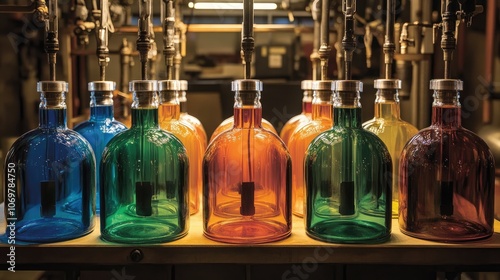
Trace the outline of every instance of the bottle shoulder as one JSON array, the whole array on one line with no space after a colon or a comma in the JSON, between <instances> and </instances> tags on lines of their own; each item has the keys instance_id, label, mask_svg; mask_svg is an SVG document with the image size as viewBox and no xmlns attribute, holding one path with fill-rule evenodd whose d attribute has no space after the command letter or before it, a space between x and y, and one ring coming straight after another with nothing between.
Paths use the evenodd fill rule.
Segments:
<instances>
[{"instance_id":1,"label":"bottle shoulder","mask_svg":"<svg viewBox=\"0 0 500 280\"><path fill-rule=\"evenodd\" d=\"M223 132L216 137L209 145L207 149L207 153L222 148L222 149L233 148L235 149L240 148L242 140L250 130L248 129L238 129L234 128ZM252 131L252 137L254 145L262 147L267 147L285 152L288 154L288 150L282 140L274 133L266 129L262 128L253 128Z\"/></svg>"},{"instance_id":2,"label":"bottle shoulder","mask_svg":"<svg viewBox=\"0 0 500 280\"><path fill-rule=\"evenodd\" d=\"M319 120L312 120L302 125L297 127L290 137L289 146L293 146L296 143L304 141L308 141L315 137L322 132L332 128L333 124L332 120L321 119Z\"/></svg>"},{"instance_id":3,"label":"bottle shoulder","mask_svg":"<svg viewBox=\"0 0 500 280\"><path fill-rule=\"evenodd\" d=\"M109 134L116 134L123 131L128 129L124 124L118 121L114 120L108 119L108 121L94 121L90 120L83 122L76 126L72 129L81 134L92 134L96 133Z\"/></svg>"},{"instance_id":4,"label":"bottle shoulder","mask_svg":"<svg viewBox=\"0 0 500 280\"><path fill-rule=\"evenodd\" d=\"M137 127L135 128L131 128L120 133L111 139L107 145L107 149L127 149L131 147L140 145L146 142L147 143L153 144L153 147L160 148L175 148L185 150L184 146L178 138L173 134L163 130L159 128L152 128L142 129Z\"/></svg>"},{"instance_id":5,"label":"bottle shoulder","mask_svg":"<svg viewBox=\"0 0 500 280\"><path fill-rule=\"evenodd\" d=\"M472 131L462 127L451 129L442 129L438 127L432 126L423 129L410 139L404 149L405 152L424 151L433 150L443 142L453 146L454 152L461 153L482 153L486 156L492 158L491 152L485 141Z\"/></svg>"},{"instance_id":6,"label":"bottle shoulder","mask_svg":"<svg viewBox=\"0 0 500 280\"><path fill-rule=\"evenodd\" d=\"M89 142L77 132L70 129L48 129L36 128L20 136L14 143L8 153L11 157L15 154L42 153L47 152L47 145L50 145L51 149L55 149L61 154L69 153L73 155L78 155L83 158L87 158L93 156L93 151Z\"/></svg>"}]
</instances>

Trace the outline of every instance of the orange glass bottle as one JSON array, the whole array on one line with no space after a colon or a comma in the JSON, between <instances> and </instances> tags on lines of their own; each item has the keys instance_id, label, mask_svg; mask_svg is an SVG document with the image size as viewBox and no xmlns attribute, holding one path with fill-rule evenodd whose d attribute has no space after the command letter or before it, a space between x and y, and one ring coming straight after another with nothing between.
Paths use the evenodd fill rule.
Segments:
<instances>
[{"instance_id":1,"label":"orange glass bottle","mask_svg":"<svg viewBox=\"0 0 500 280\"><path fill-rule=\"evenodd\" d=\"M291 118L283 127L280 133L281 138L286 145L288 145L289 138L296 128L310 121L312 117L312 86L313 80L305 80L301 82L301 88L303 91L302 108L302 112L298 115Z\"/></svg>"},{"instance_id":2,"label":"orange glass bottle","mask_svg":"<svg viewBox=\"0 0 500 280\"><path fill-rule=\"evenodd\" d=\"M257 80L237 80L232 83L232 88L235 93L235 101L234 112L235 120L233 128L222 133L208 146L203 162L204 235L213 240L231 243L261 243L279 240L288 237L291 232L291 212L289 199L291 183L291 158L284 144L277 135L262 127L262 110L260 102L260 93L262 89L262 83Z\"/></svg>"},{"instance_id":3,"label":"orange glass bottle","mask_svg":"<svg viewBox=\"0 0 500 280\"><path fill-rule=\"evenodd\" d=\"M205 130L200 120L193 116L187 113L187 101L186 92L188 89L188 82L185 80L180 80L179 102L180 104L180 119L182 122L186 122L192 125L196 130L202 142L203 146L203 153L206 149L207 145L207 135Z\"/></svg>"},{"instance_id":4,"label":"orange glass bottle","mask_svg":"<svg viewBox=\"0 0 500 280\"><path fill-rule=\"evenodd\" d=\"M203 155L203 143L194 127L186 123L180 121L180 107L178 98L178 94L180 89L180 84L178 80L164 80L158 82L159 96L159 122L162 129L175 135L182 143L185 146L189 161L189 186L190 214L198 213L199 208L202 183L202 171L201 166Z\"/></svg>"},{"instance_id":5,"label":"orange glass bottle","mask_svg":"<svg viewBox=\"0 0 500 280\"><path fill-rule=\"evenodd\" d=\"M332 97L335 86L334 81L329 80L325 81L314 81L312 84L313 93L312 110L312 120L304 125L297 127L290 137L288 144L288 148L291 155L293 164L292 181L292 210L295 215L302 217L304 212L304 191L305 187L304 178L304 160L306 151L312 140L322 132L333 127L333 122L332 116L333 112Z\"/></svg>"}]
</instances>

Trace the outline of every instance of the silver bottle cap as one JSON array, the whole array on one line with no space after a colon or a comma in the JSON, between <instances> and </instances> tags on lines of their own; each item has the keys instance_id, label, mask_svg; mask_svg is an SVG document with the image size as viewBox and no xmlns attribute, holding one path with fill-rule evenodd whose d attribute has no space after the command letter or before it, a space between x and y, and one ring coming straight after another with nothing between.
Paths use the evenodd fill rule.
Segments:
<instances>
[{"instance_id":1,"label":"silver bottle cap","mask_svg":"<svg viewBox=\"0 0 500 280\"><path fill-rule=\"evenodd\" d=\"M374 81L374 88L377 89L401 89L401 80L397 79L378 79Z\"/></svg>"},{"instance_id":2,"label":"silver bottle cap","mask_svg":"<svg viewBox=\"0 0 500 280\"><path fill-rule=\"evenodd\" d=\"M334 91L336 87L336 85L335 81L331 80L320 80L316 81L313 81L312 84L312 90L327 90Z\"/></svg>"},{"instance_id":3,"label":"silver bottle cap","mask_svg":"<svg viewBox=\"0 0 500 280\"><path fill-rule=\"evenodd\" d=\"M129 91L131 92L150 91L157 91L157 81L155 80L135 80L129 82Z\"/></svg>"},{"instance_id":4,"label":"silver bottle cap","mask_svg":"<svg viewBox=\"0 0 500 280\"><path fill-rule=\"evenodd\" d=\"M112 81L94 81L88 83L88 90L91 91L114 91L116 88L116 83Z\"/></svg>"},{"instance_id":5,"label":"silver bottle cap","mask_svg":"<svg viewBox=\"0 0 500 280\"><path fill-rule=\"evenodd\" d=\"M232 91L262 91L263 87L263 83L259 80L251 79L240 79L242 80L238 80L232 81L231 85L232 87Z\"/></svg>"},{"instance_id":6,"label":"silver bottle cap","mask_svg":"<svg viewBox=\"0 0 500 280\"><path fill-rule=\"evenodd\" d=\"M357 91L362 92L363 89L363 85L361 81L355 80L337 80L339 81L335 81L336 90L339 91Z\"/></svg>"},{"instance_id":7,"label":"silver bottle cap","mask_svg":"<svg viewBox=\"0 0 500 280\"><path fill-rule=\"evenodd\" d=\"M180 89L180 81L178 80L160 80L162 81L158 81L158 90L161 91L179 91Z\"/></svg>"},{"instance_id":8,"label":"silver bottle cap","mask_svg":"<svg viewBox=\"0 0 500 280\"><path fill-rule=\"evenodd\" d=\"M303 80L301 83L301 89L304 90L312 90L312 88L313 80Z\"/></svg>"},{"instance_id":9,"label":"silver bottle cap","mask_svg":"<svg viewBox=\"0 0 500 280\"><path fill-rule=\"evenodd\" d=\"M180 82L180 90L183 91L187 91L188 89L188 81L184 80L182 80L178 81Z\"/></svg>"},{"instance_id":10,"label":"silver bottle cap","mask_svg":"<svg viewBox=\"0 0 500 280\"><path fill-rule=\"evenodd\" d=\"M68 83L64 81L39 81L37 84L37 91L40 92L67 92L68 90Z\"/></svg>"},{"instance_id":11,"label":"silver bottle cap","mask_svg":"<svg viewBox=\"0 0 500 280\"><path fill-rule=\"evenodd\" d=\"M433 90L452 90L459 91L463 90L463 81L456 79L434 79L430 81L430 89Z\"/></svg>"}]
</instances>

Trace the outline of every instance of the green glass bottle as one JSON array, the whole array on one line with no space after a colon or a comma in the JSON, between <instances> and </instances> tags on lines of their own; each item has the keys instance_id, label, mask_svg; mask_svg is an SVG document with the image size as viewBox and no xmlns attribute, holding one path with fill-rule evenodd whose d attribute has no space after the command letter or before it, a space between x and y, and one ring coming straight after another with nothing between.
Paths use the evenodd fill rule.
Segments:
<instances>
[{"instance_id":1,"label":"green glass bottle","mask_svg":"<svg viewBox=\"0 0 500 280\"><path fill-rule=\"evenodd\" d=\"M158 108L157 81L130 81L130 90L133 94L132 115L132 125L130 129L117 135L108 143L103 154L100 169L101 173L101 233L104 240L122 243L157 243L170 241L186 236L189 226L188 159L184 146L175 136L160 129L158 119Z\"/></svg>"},{"instance_id":2,"label":"green glass bottle","mask_svg":"<svg viewBox=\"0 0 500 280\"><path fill-rule=\"evenodd\" d=\"M391 225L391 204L392 164L390 155L384 143L374 134L362 128L361 116L360 93L362 89L362 82L350 80L336 81L336 90L333 96L334 108L334 123L333 128L318 135L311 143L306 153L305 162L306 200L305 216L306 230L308 235L313 238L328 242L339 243L378 243L387 241L390 237Z\"/></svg>"}]
</instances>

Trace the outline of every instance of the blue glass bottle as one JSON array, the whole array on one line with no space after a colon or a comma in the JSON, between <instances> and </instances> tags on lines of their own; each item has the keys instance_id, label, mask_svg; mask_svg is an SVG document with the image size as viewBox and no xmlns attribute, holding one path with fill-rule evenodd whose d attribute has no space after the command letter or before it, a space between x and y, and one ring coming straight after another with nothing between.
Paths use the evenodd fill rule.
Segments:
<instances>
[{"instance_id":1,"label":"blue glass bottle","mask_svg":"<svg viewBox=\"0 0 500 280\"><path fill-rule=\"evenodd\" d=\"M133 94L132 115L132 127L116 136L108 143L103 153L100 167L101 181L101 237L105 240L114 242L139 244L148 243L158 243L170 241L183 237L187 234L189 226L188 159L185 148L176 137L160 128L158 118L158 106L157 81L142 80L130 82L130 90Z\"/></svg>"},{"instance_id":2,"label":"blue glass bottle","mask_svg":"<svg viewBox=\"0 0 500 280\"><path fill-rule=\"evenodd\" d=\"M99 213L100 209L100 179L99 166L101 159L102 153L107 143L117 134L127 129L125 125L119 122L114 119L113 100L113 92L116 86L116 82L106 81L96 81L88 83L88 89L91 95L90 100L90 119L80 124L73 129L81 134L84 138L88 140L93 149L96 161L96 212Z\"/></svg>"},{"instance_id":3,"label":"blue glass bottle","mask_svg":"<svg viewBox=\"0 0 500 280\"><path fill-rule=\"evenodd\" d=\"M328 242L343 243L380 243L388 240L390 236L392 216L391 209L392 163L389 152L383 142L374 134L362 128L361 117L360 92L362 88L361 82L350 80L336 81L336 90L334 96L334 123L333 128L320 134L312 141L307 150L305 160L306 205L304 214L307 234L314 238Z\"/></svg>"},{"instance_id":4,"label":"blue glass bottle","mask_svg":"<svg viewBox=\"0 0 500 280\"><path fill-rule=\"evenodd\" d=\"M95 205L95 160L90 143L79 134L67 128L65 94L68 88L68 83L61 81L42 81L37 84L37 89L41 96L41 102L39 108L39 127L24 134L15 142L7 154L5 168L5 186L15 186L5 188L5 198L15 198L10 205L6 203L5 207L6 219L16 218L16 240L40 243L67 240L82 236L91 232L94 227Z\"/></svg>"}]
</instances>

